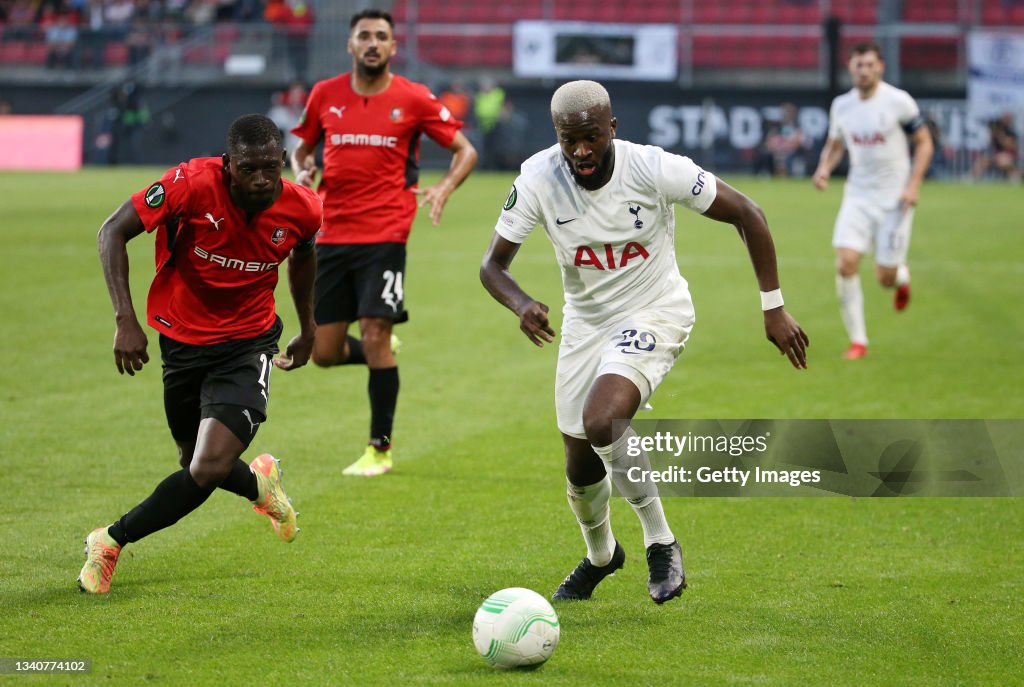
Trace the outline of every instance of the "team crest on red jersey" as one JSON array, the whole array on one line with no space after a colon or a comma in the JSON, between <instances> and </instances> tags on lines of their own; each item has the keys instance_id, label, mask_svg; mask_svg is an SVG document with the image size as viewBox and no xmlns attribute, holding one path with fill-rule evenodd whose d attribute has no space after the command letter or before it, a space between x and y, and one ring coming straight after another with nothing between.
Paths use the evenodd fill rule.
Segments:
<instances>
[{"instance_id":1,"label":"team crest on red jersey","mask_svg":"<svg viewBox=\"0 0 1024 687\"><path fill-rule=\"evenodd\" d=\"M401 108L393 108L390 113L390 117L391 121L397 122L401 119L402 113Z\"/></svg>"},{"instance_id":2,"label":"team crest on red jersey","mask_svg":"<svg viewBox=\"0 0 1024 687\"><path fill-rule=\"evenodd\" d=\"M271 240L273 244L277 245L284 241L287 234L287 229L279 227L274 229Z\"/></svg>"}]
</instances>

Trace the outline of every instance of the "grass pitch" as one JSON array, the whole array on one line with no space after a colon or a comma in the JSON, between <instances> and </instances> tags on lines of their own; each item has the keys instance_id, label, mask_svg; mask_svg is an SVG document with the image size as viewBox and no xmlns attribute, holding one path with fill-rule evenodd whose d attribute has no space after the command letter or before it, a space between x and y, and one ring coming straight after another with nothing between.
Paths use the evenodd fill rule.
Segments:
<instances>
[{"instance_id":1,"label":"grass pitch","mask_svg":"<svg viewBox=\"0 0 1024 687\"><path fill-rule=\"evenodd\" d=\"M555 346L537 350L519 333L515 317L490 300L477 281L477 269L512 177L477 173L454 195L438 230L422 217L413 231L406 285L412 321L400 328L402 389L396 424L396 470L380 480L343 479L339 471L360 453L368 427L365 369L275 371L269 419L247 456L266 450L283 459L285 485L301 513L299 540L287 546L237 497L221 492L177 525L125 550L107 598L85 597L75 587L85 533L132 507L178 464L162 414L159 366L155 361L136 378L117 377L110 350L114 322L95 251L95 232L106 215L160 172L139 169L58 174L0 174L5 262L0 278L5 363L0 369L0 454L4 497L0 509L0 658L92 658L92 676L0 677L0 681L57 684L481 684L907 685L1020 684L1024 583L1024 504L1018 499L666 499L666 512L684 547L690 587L682 600L657 608L647 598L640 526L625 503L613 503L613 527L627 550L626 568L601 586L592 602L559 606L563 639L552 660L537 672L500 674L477 658L469 635L477 604L498 588L524 585L548 595L585 552L565 499L561 449L552 410ZM735 184L764 205L776 239L787 306L811 336L810 370L797 373L764 339L755 279L734 230L678 210L677 247L697 307L697 324L679 364L653 399L656 418L1023 418L1024 200L1017 187L925 185L911 249L915 301L900 315L863 266L871 354L855 365L839 360L846 343L835 302L830 239L841 183L821 195L804 182L738 180ZM559 311L562 293L550 246L539 230L519 254L512 271L528 291ZM141 314L153 265L150 236L131 243L133 295ZM278 296L288 338L295 332L291 303L283 287Z\"/></svg>"}]
</instances>

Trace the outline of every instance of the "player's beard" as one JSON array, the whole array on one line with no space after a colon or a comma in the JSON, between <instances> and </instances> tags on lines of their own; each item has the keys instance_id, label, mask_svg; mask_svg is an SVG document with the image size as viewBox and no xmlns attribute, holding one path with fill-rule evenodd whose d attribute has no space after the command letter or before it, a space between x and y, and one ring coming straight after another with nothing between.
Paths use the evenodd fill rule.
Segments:
<instances>
[{"instance_id":1,"label":"player's beard","mask_svg":"<svg viewBox=\"0 0 1024 687\"><path fill-rule=\"evenodd\" d=\"M248 213L255 213L264 211L273 205L279 195L283 184L279 180L275 187L268 192L257 194L247 193L236 185L232 184L231 191L236 204Z\"/></svg>"},{"instance_id":2,"label":"player's beard","mask_svg":"<svg viewBox=\"0 0 1024 687\"><path fill-rule=\"evenodd\" d=\"M377 65L371 66L361 61L357 62L357 68L361 77L369 79L374 79L379 77L387 71L389 63L387 59L382 59Z\"/></svg>"},{"instance_id":3,"label":"player's beard","mask_svg":"<svg viewBox=\"0 0 1024 687\"><path fill-rule=\"evenodd\" d=\"M610 143L608 148L597 165L596 173L586 177L579 174L571 160L569 162L570 170L578 185L587 190L595 190L605 185L611 177L611 175L614 165L614 144Z\"/></svg>"}]
</instances>

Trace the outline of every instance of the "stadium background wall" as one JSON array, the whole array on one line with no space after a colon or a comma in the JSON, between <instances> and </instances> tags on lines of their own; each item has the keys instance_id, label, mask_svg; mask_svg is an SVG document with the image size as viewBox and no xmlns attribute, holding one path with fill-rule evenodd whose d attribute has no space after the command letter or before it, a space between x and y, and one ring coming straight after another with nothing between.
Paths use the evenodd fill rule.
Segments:
<instances>
[{"instance_id":1,"label":"stadium background wall","mask_svg":"<svg viewBox=\"0 0 1024 687\"><path fill-rule=\"evenodd\" d=\"M705 166L724 171L749 171L766 122L776 117L779 105L786 102L796 105L807 142L807 165L816 159L826 127L829 98L827 91L782 89L740 90L727 85L720 89L682 90L678 86L608 82L621 138L659 145L671 151L687 154ZM275 88L220 86L183 90L179 88L150 88L144 94L152 118L143 129L135 163L167 166L191 157L220 154L223 150L223 133L236 115L268 111ZM519 160L555 142L547 109L552 88L512 85L504 90L524 125L514 140L504 140L506 159ZM2 89L18 114L46 114L85 91L79 87L5 85ZM84 159L87 165L105 162L96 147L106 105L85 114ZM450 157L427 139L422 146L422 166L426 169L446 167ZM914 92L915 98L963 100L963 91ZM701 123L710 114L715 135L708 136ZM467 132L477 143L479 138L471 124Z\"/></svg>"}]
</instances>

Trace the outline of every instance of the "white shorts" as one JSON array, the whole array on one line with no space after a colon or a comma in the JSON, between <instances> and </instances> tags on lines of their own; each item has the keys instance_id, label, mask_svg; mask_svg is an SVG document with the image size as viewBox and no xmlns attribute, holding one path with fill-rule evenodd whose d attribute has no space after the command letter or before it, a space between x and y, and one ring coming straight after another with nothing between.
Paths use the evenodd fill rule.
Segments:
<instances>
[{"instance_id":1,"label":"white shorts","mask_svg":"<svg viewBox=\"0 0 1024 687\"><path fill-rule=\"evenodd\" d=\"M595 380L603 374L616 374L631 380L640 392L642 406L650 397L671 369L683 349L694 323L693 308L688 293L684 299L675 299L672 309L652 308L630 314L599 327L567 319L563 324L555 382L555 400L557 421L560 432L577 438L586 439L583 423L583 412L586 399Z\"/></svg>"},{"instance_id":2,"label":"white shorts","mask_svg":"<svg viewBox=\"0 0 1024 687\"><path fill-rule=\"evenodd\" d=\"M914 209L898 206L894 208L883 208L878 203L867 199L844 197L835 224L833 239L833 248L848 248L864 254L874 251L876 264L885 267L896 267L905 263L909 246Z\"/></svg>"}]
</instances>

